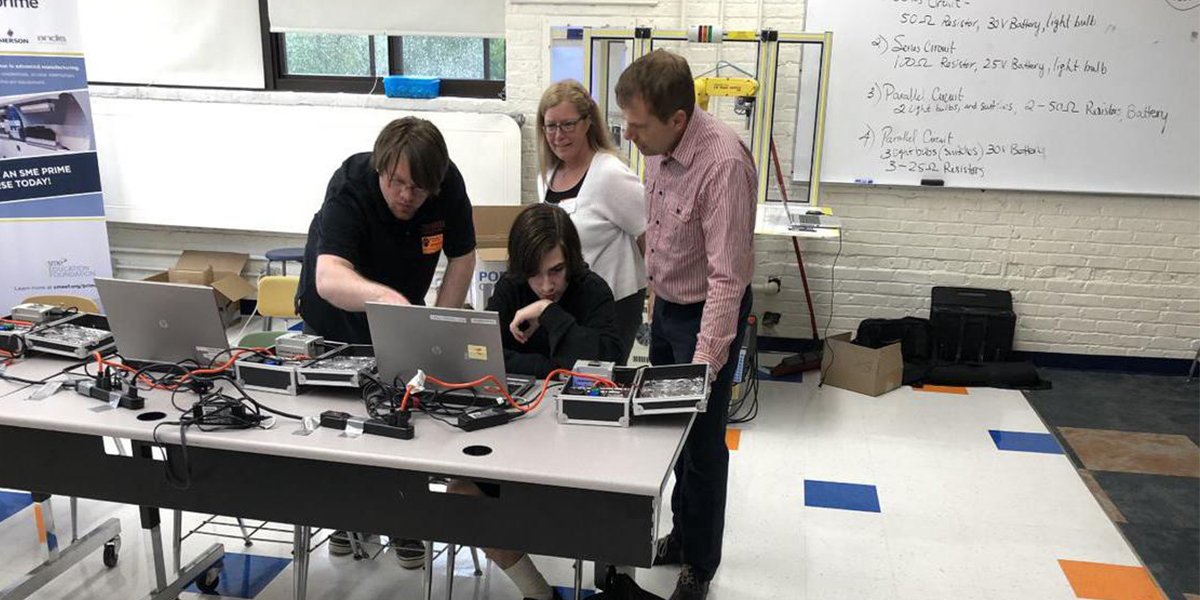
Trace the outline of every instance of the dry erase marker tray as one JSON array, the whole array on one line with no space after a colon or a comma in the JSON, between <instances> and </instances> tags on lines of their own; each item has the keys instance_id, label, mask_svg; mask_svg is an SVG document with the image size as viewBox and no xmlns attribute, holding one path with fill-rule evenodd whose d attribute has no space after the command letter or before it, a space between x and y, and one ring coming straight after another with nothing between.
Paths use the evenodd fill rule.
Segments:
<instances>
[{"instance_id":1,"label":"dry erase marker tray","mask_svg":"<svg viewBox=\"0 0 1200 600\"><path fill-rule=\"evenodd\" d=\"M302 365L297 369L300 385L347 387L357 388L363 387L376 372L376 359L371 345L342 345Z\"/></svg>"},{"instance_id":2,"label":"dry erase marker tray","mask_svg":"<svg viewBox=\"0 0 1200 600\"><path fill-rule=\"evenodd\" d=\"M630 426L630 403L639 372L639 369L618 367L611 370L611 379L618 387L605 386L589 379L578 377L571 377L557 396L557 418L560 423L618 426L625 427Z\"/></svg>"},{"instance_id":3,"label":"dry erase marker tray","mask_svg":"<svg viewBox=\"0 0 1200 600\"><path fill-rule=\"evenodd\" d=\"M632 411L634 416L696 412L700 413L705 412L709 393L708 365L697 363L643 367L640 371L632 399Z\"/></svg>"}]
</instances>

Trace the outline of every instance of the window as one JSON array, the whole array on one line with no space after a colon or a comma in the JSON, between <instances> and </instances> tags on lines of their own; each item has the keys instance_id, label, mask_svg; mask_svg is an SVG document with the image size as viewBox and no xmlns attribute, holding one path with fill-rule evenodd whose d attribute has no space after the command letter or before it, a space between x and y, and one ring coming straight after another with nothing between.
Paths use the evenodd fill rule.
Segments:
<instances>
[{"instance_id":1,"label":"window","mask_svg":"<svg viewBox=\"0 0 1200 600\"><path fill-rule=\"evenodd\" d=\"M376 77L387 75L387 36L347 35L311 33L286 33L283 37L285 75L318 76Z\"/></svg>"},{"instance_id":2,"label":"window","mask_svg":"<svg viewBox=\"0 0 1200 600\"><path fill-rule=\"evenodd\" d=\"M274 89L305 91L333 91L363 93L383 93L381 78L389 74L441 77L441 92L443 96L503 98L505 74L505 41L501 39L425 36L394 36L287 32L274 34L265 33L272 50L273 73L267 73Z\"/></svg>"}]
</instances>

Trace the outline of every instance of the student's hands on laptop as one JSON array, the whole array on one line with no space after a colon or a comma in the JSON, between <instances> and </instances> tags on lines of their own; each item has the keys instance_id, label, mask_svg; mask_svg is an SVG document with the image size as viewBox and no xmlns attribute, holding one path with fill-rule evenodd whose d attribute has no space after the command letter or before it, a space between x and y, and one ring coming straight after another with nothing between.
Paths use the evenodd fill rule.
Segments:
<instances>
[{"instance_id":1,"label":"student's hands on laptop","mask_svg":"<svg viewBox=\"0 0 1200 600\"><path fill-rule=\"evenodd\" d=\"M532 303L518 311L509 327L511 333L518 342L523 344L528 342L540 325L540 317L544 311L553 301L543 299Z\"/></svg>"}]
</instances>

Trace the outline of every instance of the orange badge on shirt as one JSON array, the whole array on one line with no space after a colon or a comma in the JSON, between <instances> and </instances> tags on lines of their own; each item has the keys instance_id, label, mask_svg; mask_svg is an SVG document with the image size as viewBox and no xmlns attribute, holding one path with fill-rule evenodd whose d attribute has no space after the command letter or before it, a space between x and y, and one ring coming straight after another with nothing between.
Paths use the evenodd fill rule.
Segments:
<instances>
[{"instance_id":1,"label":"orange badge on shirt","mask_svg":"<svg viewBox=\"0 0 1200 600\"><path fill-rule=\"evenodd\" d=\"M441 251L443 247L443 234L439 233L438 234L425 236L421 237L422 243L422 248L423 254L435 254Z\"/></svg>"}]
</instances>

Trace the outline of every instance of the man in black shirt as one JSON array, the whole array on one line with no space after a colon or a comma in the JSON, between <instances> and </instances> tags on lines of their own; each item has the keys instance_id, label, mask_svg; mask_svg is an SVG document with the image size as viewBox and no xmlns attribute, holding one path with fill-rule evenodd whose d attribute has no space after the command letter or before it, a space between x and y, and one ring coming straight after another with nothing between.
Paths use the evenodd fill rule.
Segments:
<instances>
[{"instance_id":1,"label":"man in black shirt","mask_svg":"<svg viewBox=\"0 0 1200 600\"><path fill-rule=\"evenodd\" d=\"M437 306L461 308L475 267L475 238L471 207L461 174L450 159L441 132L429 121L407 116L389 123L379 134L372 152L351 155L333 175L327 187L325 201L310 224L298 297L300 313L309 329L331 340L352 343L371 343L364 305L368 301L422 305L443 251L449 259L436 301Z\"/></svg>"},{"instance_id":2,"label":"man in black shirt","mask_svg":"<svg viewBox=\"0 0 1200 600\"><path fill-rule=\"evenodd\" d=\"M461 308L474 270L476 244L471 207L461 174L449 158L444 138L431 122L412 117L393 120L379 133L372 152L351 155L333 175L327 187L325 201L310 225L298 293L299 311L308 330L334 341L364 344L372 342L365 312L365 302L423 304L442 252L449 260L436 301L437 306ZM426 551L421 540L391 540L399 563L406 568L420 568ZM346 531L337 531L328 538L331 554L348 554L352 548Z\"/></svg>"}]
</instances>

